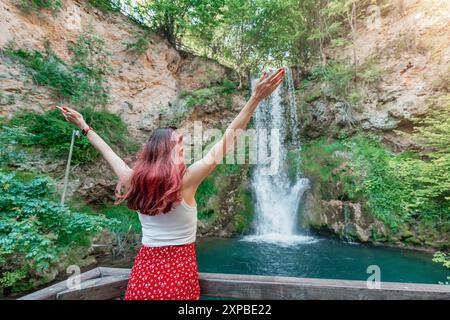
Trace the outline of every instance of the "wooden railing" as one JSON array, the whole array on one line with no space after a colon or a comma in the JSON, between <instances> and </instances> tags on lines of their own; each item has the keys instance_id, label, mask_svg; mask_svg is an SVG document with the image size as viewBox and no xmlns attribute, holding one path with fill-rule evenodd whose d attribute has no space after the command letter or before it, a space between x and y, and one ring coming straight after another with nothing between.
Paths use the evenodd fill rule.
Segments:
<instances>
[{"instance_id":1,"label":"wooden railing","mask_svg":"<svg viewBox=\"0 0 450 320\"><path fill-rule=\"evenodd\" d=\"M382 282L380 289L369 289L364 281L319 279L272 276L243 275L229 274L200 273L199 277L202 296L245 299L268 299L272 300L281 299L297 300L314 299L348 300L355 299L403 300L408 299L441 299L450 300L450 286L444 285ZM64 281L22 297L18 300L103 300L123 298L130 273L130 269L98 267L80 275L80 284L78 288L68 289L67 282Z\"/></svg>"}]
</instances>

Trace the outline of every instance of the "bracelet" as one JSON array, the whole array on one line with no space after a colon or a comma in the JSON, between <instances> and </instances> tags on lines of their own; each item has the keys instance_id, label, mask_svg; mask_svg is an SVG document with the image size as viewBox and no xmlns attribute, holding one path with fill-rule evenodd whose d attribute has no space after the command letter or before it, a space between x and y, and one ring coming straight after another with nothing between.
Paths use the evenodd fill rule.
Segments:
<instances>
[{"instance_id":1,"label":"bracelet","mask_svg":"<svg viewBox=\"0 0 450 320\"><path fill-rule=\"evenodd\" d=\"M92 130L93 132L93 128L91 127L89 127L85 129L82 129L82 133L85 137L88 133L88 132Z\"/></svg>"}]
</instances>

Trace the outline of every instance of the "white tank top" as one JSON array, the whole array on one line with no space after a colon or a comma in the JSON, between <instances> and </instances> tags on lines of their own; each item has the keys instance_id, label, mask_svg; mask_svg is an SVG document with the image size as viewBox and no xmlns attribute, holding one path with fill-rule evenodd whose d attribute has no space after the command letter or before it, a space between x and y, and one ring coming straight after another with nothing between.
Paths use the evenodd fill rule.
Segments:
<instances>
[{"instance_id":1,"label":"white tank top","mask_svg":"<svg viewBox=\"0 0 450 320\"><path fill-rule=\"evenodd\" d=\"M188 244L196 241L197 221L197 208L189 206L183 199L179 205L171 209L169 212L152 216L138 213L142 228L142 244L148 246L164 246Z\"/></svg>"}]
</instances>

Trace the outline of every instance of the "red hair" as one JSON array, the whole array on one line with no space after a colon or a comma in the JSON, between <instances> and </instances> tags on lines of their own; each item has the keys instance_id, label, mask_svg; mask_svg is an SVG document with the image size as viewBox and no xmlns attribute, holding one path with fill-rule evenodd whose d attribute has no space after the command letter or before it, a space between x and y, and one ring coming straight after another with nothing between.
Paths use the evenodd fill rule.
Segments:
<instances>
[{"instance_id":1,"label":"red hair","mask_svg":"<svg viewBox=\"0 0 450 320\"><path fill-rule=\"evenodd\" d=\"M121 196L116 193L119 202L126 200L129 208L138 211L143 214L152 215L169 212L174 205L181 202L181 186L182 178L186 170L186 166L184 161L176 161L176 155L174 155L175 147L178 142L174 137L176 128L172 127L156 129L140 150L137 161L133 169L129 187L125 194Z\"/></svg>"}]
</instances>

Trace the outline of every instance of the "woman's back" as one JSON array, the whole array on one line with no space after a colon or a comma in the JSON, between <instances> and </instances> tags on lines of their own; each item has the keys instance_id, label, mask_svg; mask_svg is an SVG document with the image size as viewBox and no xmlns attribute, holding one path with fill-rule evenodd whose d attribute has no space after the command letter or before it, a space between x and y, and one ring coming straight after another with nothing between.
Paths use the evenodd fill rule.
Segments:
<instances>
[{"instance_id":1,"label":"woman's back","mask_svg":"<svg viewBox=\"0 0 450 320\"><path fill-rule=\"evenodd\" d=\"M183 199L180 204L172 208L169 212L155 215L149 215L138 213L142 228L142 244L148 246L164 246L188 244L194 242L196 238L197 222L197 208L188 205Z\"/></svg>"}]
</instances>

